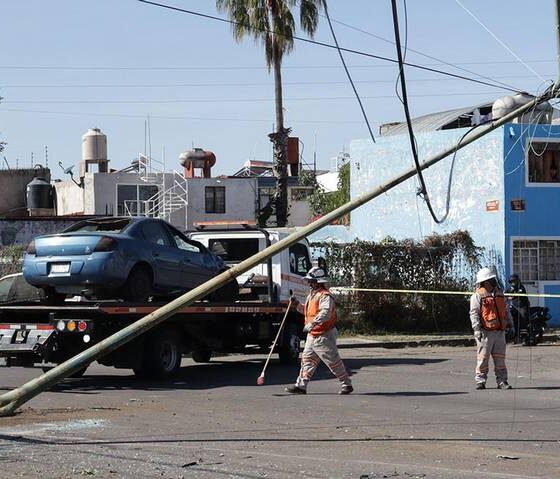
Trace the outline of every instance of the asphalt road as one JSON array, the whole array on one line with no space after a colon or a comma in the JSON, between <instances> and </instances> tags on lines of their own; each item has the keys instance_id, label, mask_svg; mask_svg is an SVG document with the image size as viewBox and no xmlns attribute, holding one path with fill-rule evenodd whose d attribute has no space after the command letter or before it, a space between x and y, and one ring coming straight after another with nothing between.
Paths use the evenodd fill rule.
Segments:
<instances>
[{"instance_id":1,"label":"asphalt road","mask_svg":"<svg viewBox=\"0 0 560 479\"><path fill-rule=\"evenodd\" d=\"M0 478L24 477L57 478L97 477L132 478L156 477L173 478L286 478L290 477L331 478L560 478L560 346L544 344L534 348L514 347L509 350L510 381L516 388L510 391L492 389L477 391L473 389L474 348L467 347L408 348L396 350L357 348L341 351L353 373L355 393L349 396L337 396L338 384L324 368L318 372L306 396L289 396L282 390L295 376L298 370L272 363L264 386L255 386L264 356L228 356L200 366L185 359L180 376L173 382L150 383L136 380L127 372L93 365L82 379L69 380L32 400L14 417L0 419ZM0 386L5 390L16 386L40 372L16 368L0 370Z\"/></svg>"}]
</instances>

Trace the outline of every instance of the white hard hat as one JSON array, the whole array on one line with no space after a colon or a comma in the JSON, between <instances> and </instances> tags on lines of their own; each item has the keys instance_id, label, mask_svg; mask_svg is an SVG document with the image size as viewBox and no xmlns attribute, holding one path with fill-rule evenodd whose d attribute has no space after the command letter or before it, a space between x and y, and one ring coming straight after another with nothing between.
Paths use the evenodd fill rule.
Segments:
<instances>
[{"instance_id":1,"label":"white hard hat","mask_svg":"<svg viewBox=\"0 0 560 479\"><path fill-rule=\"evenodd\" d=\"M487 267L485 267L478 271L476 277L476 283L478 284L496 277L496 273L491 269Z\"/></svg>"},{"instance_id":2,"label":"white hard hat","mask_svg":"<svg viewBox=\"0 0 560 479\"><path fill-rule=\"evenodd\" d=\"M329 281L329 280L324 270L324 269L317 267L312 267L308 272L304 279L317 281L319 283L325 283Z\"/></svg>"}]
</instances>

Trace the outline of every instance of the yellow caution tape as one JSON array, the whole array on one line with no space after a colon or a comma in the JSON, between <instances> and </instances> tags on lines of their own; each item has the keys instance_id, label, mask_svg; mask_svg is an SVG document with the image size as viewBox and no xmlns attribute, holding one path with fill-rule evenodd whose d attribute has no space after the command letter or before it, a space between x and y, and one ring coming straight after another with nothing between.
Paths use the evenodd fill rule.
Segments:
<instances>
[{"instance_id":1,"label":"yellow caution tape","mask_svg":"<svg viewBox=\"0 0 560 479\"><path fill-rule=\"evenodd\" d=\"M450 291L415 290L397 289L367 288L337 287L329 287L330 291L350 292L354 291L367 292L390 293L419 294L451 295L471 296L474 292ZM525 294L519 293L504 293L505 296L516 297L529 297L552 298L560 298L560 294L529 293Z\"/></svg>"}]
</instances>

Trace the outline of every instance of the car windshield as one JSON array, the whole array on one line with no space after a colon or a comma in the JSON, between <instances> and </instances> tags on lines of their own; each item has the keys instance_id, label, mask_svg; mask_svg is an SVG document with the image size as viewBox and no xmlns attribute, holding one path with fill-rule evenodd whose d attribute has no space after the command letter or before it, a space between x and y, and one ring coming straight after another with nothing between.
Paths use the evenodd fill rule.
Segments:
<instances>
[{"instance_id":1,"label":"car windshield","mask_svg":"<svg viewBox=\"0 0 560 479\"><path fill-rule=\"evenodd\" d=\"M64 232L102 232L121 233L129 224L131 219L122 218L109 220L105 219L99 220L87 220L79 222L67 228Z\"/></svg>"}]
</instances>

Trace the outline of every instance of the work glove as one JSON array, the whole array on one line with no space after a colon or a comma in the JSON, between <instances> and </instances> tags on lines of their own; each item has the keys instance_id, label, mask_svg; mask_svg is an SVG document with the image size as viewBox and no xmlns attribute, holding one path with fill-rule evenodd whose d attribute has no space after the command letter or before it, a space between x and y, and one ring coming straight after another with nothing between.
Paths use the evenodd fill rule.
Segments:
<instances>
[{"instance_id":1,"label":"work glove","mask_svg":"<svg viewBox=\"0 0 560 479\"><path fill-rule=\"evenodd\" d=\"M304 325L303 331L304 333L308 333L312 330L315 325L311 322Z\"/></svg>"},{"instance_id":2,"label":"work glove","mask_svg":"<svg viewBox=\"0 0 560 479\"><path fill-rule=\"evenodd\" d=\"M483 331L479 330L477 330L474 332L474 336L477 341L479 341L479 342L483 340L485 335L484 335Z\"/></svg>"}]
</instances>

